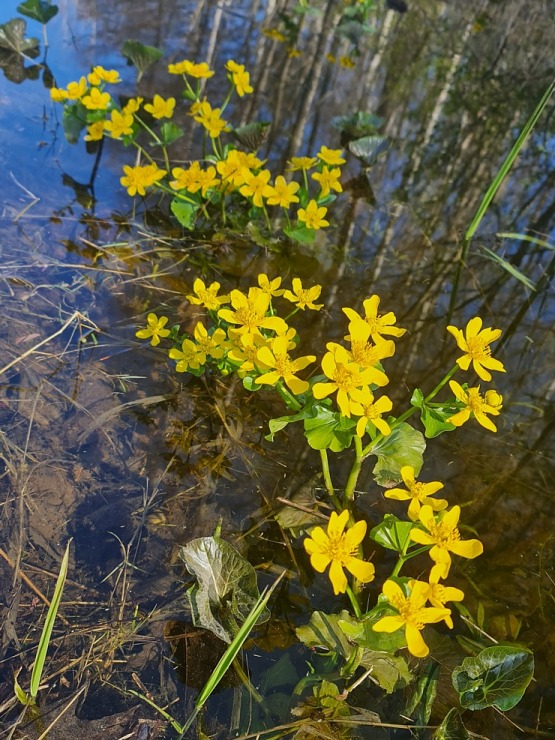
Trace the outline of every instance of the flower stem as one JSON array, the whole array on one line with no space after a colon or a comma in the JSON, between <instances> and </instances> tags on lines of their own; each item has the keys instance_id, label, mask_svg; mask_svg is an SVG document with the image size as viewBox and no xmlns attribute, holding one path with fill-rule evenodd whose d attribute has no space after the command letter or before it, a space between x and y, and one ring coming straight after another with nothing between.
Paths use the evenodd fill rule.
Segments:
<instances>
[{"instance_id":1,"label":"flower stem","mask_svg":"<svg viewBox=\"0 0 555 740\"><path fill-rule=\"evenodd\" d=\"M351 468L345 489L345 501L353 501L356 486L364 458L361 439L356 434L354 438L355 444L355 451L356 455L355 460Z\"/></svg>"},{"instance_id":2,"label":"flower stem","mask_svg":"<svg viewBox=\"0 0 555 740\"><path fill-rule=\"evenodd\" d=\"M353 607L354 612L357 619L361 619L363 615L359 602L357 597L351 588L347 583L346 592L350 600Z\"/></svg>"},{"instance_id":3,"label":"flower stem","mask_svg":"<svg viewBox=\"0 0 555 740\"><path fill-rule=\"evenodd\" d=\"M326 490L329 496L338 513L340 513L343 508L335 493L329 467L329 463L326 449L321 449L320 452L321 464Z\"/></svg>"}]
</instances>

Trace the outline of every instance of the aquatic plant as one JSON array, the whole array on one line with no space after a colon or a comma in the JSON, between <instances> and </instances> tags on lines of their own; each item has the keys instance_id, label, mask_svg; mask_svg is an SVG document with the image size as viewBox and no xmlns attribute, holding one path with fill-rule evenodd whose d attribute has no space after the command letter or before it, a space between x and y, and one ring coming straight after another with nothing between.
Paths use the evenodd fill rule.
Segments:
<instances>
[{"instance_id":1,"label":"aquatic plant","mask_svg":"<svg viewBox=\"0 0 555 740\"><path fill-rule=\"evenodd\" d=\"M328 206L342 190L340 166L346 162L341 151L324 146L313 156L291 157L286 173L274 174L256 154L265 139L269 124L260 121L236 128L223 116L234 94L240 99L254 92L244 65L229 59L225 65L229 87L223 102L216 106L206 98L206 83L215 73L206 62L194 62L186 59L168 65L168 74L181 76L184 85L183 98L190 103L187 114L200 126L209 152L203 158L191 161L185 166L175 166L170 161L168 147L183 136L183 129L172 120L177 112L177 100L154 94L151 102L135 97L122 102L110 89L121 81L118 71L95 66L89 74L62 87L51 87L51 99L64 105L64 128L69 141L76 142L81 131L86 128L85 141L100 143L105 137L120 141L126 147L134 146L137 151L136 165L124 165L120 181L131 197L143 196L156 191L170 196L170 210L185 229L196 229L219 222L242 228L250 221L264 223L272 234L281 228L288 238L310 244L318 230L328 227ZM156 157L151 153L155 148L161 153ZM293 179L298 172L301 181Z\"/></svg>"},{"instance_id":2,"label":"aquatic plant","mask_svg":"<svg viewBox=\"0 0 555 740\"><path fill-rule=\"evenodd\" d=\"M419 481L427 438L433 438L473 420L494 433L496 428L487 415L500 415L503 397L493 388L481 394L478 387L452 380L454 374L474 370L485 383L492 379L491 372L506 372L502 363L491 355L491 344L502 335L500 329L484 328L479 317L472 318L463 329L447 326L461 354L429 394L415 388L407 410L393 415L393 402L383 391L390 381L382 364L395 354L395 340L401 340L405 333L392 311L380 313L380 296L370 296L362 302L362 313L349 306L342 309L349 323L343 342L328 341L321 355L300 353L301 337L291 321L300 311L322 311L322 285L304 286L299 278L293 278L291 288L283 288L281 279L259 274L256 286L223 294L217 281L208 286L198 277L187 299L205 312L191 334L183 333L177 324L166 330L169 319L150 312L147 327L135 333L156 347L162 338L173 345L166 350L178 373L238 375L247 391L274 390L291 413L270 419L268 441L291 423L301 423L307 444L319 452L328 505L333 509L325 526L315 525L309 509L278 511L275 516L282 527L303 538L303 546L316 573L327 573L335 597L347 594L353 614L314 612L308 625L297 629L297 637L309 647L319 646L335 656L334 669L345 681L361 667L372 673L372 680L388 693L407 684L413 677L403 650L418 659L428 656L427 625L441 623L453 630L453 607L463 611L464 592L448 583L453 558L474 559L483 553L483 545L476 537L464 538L459 527L461 507L434 495L445 487L441 481ZM372 473L385 499L409 502L405 518L388 513L367 533L367 522L355 516L355 498L369 494L356 488L364 464L370 457L378 458ZM508 682L508 694L518 701L532 676L531 654L523 648L499 648L500 672L506 672L516 650L527 668L522 682ZM351 449L355 455L344 485L333 484L328 455ZM396 554L396 562L383 573L365 554L370 541ZM412 558L428 554L428 568L416 579L401 572ZM424 432L406 422L418 412ZM309 683L325 680L327 675L315 669ZM319 514L322 503L314 498L312 511Z\"/></svg>"}]
</instances>

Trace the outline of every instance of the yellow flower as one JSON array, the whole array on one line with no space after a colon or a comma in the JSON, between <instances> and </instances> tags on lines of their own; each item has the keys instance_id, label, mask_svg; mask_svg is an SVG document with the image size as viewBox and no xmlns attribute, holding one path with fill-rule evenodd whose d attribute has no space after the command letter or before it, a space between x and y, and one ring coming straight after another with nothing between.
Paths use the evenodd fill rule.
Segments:
<instances>
[{"instance_id":1,"label":"yellow flower","mask_svg":"<svg viewBox=\"0 0 555 740\"><path fill-rule=\"evenodd\" d=\"M486 328L482 330L482 318L474 317L468 323L466 327L466 337L464 332L454 326L448 326L447 330L455 337L458 347L466 353L455 362L464 370L468 370L471 362L474 370L483 381L489 381L493 378L488 370L493 370L505 373L505 368L501 362L491 357L491 349L489 345L500 337L502 331L498 329Z\"/></svg>"},{"instance_id":2,"label":"yellow flower","mask_svg":"<svg viewBox=\"0 0 555 740\"><path fill-rule=\"evenodd\" d=\"M288 47L287 51L288 57L293 58L301 57L302 53L298 48L294 47Z\"/></svg>"},{"instance_id":3,"label":"yellow flower","mask_svg":"<svg viewBox=\"0 0 555 740\"><path fill-rule=\"evenodd\" d=\"M171 74L184 74L198 79L203 78L209 78L214 75L214 71L210 70L209 66L206 62L194 63L188 60L184 60L180 62L168 65L168 72Z\"/></svg>"},{"instance_id":4,"label":"yellow flower","mask_svg":"<svg viewBox=\"0 0 555 740\"><path fill-rule=\"evenodd\" d=\"M349 519L349 511L344 509L339 516L335 511L331 515L327 527L327 532L318 526L312 529L309 538L305 539L303 544L310 557L312 567L319 573L323 573L330 563L329 576L335 595L346 592L348 583L343 568L345 568L362 583L369 583L374 579L375 571L374 565L357 557L359 546L366 534L367 526L365 521L358 521L344 533L345 528Z\"/></svg>"},{"instance_id":5,"label":"yellow flower","mask_svg":"<svg viewBox=\"0 0 555 740\"><path fill-rule=\"evenodd\" d=\"M165 100L159 95L155 93L152 104L148 103L144 105L144 109L152 115L155 119L168 118L172 118L176 102L175 98L171 97Z\"/></svg>"},{"instance_id":6,"label":"yellow flower","mask_svg":"<svg viewBox=\"0 0 555 740\"><path fill-rule=\"evenodd\" d=\"M121 184L127 189L129 196L134 196L137 194L142 195L146 195L146 187L148 187L150 183L150 179L144 167L138 166L133 167L128 165L124 165L123 168L125 176L120 178Z\"/></svg>"},{"instance_id":7,"label":"yellow flower","mask_svg":"<svg viewBox=\"0 0 555 740\"><path fill-rule=\"evenodd\" d=\"M253 88L250 84L250 78L249 73L245 71L244 65L238 64L231 60L226 63L225 67L231 74L231 78L237 92L240 97L253 92Z\"/></svg>"},{"instance_id":8,"label":"yellow flower","mask_svg":"<svg viewBox=\"0 0 555 740\"><path fill-rule=\"evenodd\" d=\"M263 273L260 273L257 278L258 284L260 288L263 292L267 293L271 296L277 297L284 294L284 290L279 288L283 278L278 277L270 281L267 275Z\"/></svg>"},{"instance_id":9,"label":"yellow flower","mask_svg":"<svg viewBox=\"0 0 555 740\"><path fill-rule=\"evenodd\" d=\"M324 304L315 304L314 302L320 295L322 288L320 285L316 285L310 288L303 288L302 281L298 278L294 278L292 282L293 292L289 290L285 290L283 294L284 298L297 305L297 307L303 310L307 308L314 310L320 310Z\"/></svg>"},{"instance_id":10,"label":"yellow flower","mask_svg":"<svg viewBox=\"0 0 555 740\"><path fill-rule=\"evenodd\" d=\"M167 316L162 316L159 318L153 313L149 313L147 316L147 328L136 331L135 336L141 339L146 339L151 337L151 346L157 346L160 342L160 337L166 337L170 335L170 330L164 328L168 321Z\"/></svg>"},{"instance_id":11,"label":"yellow flower","mask_svg":"<svg viewBox=\"0 0 555 740\"><path fill-rule=\"evenodd\" d=\"M426 595L426 600L430 602L434 607L441 608L445 608L445 603L449 601L454 601L461 602L464 598L464 592L458 588L442 585L436 575L434 579L431 574ZM453 629L453 622L450 615L443 618L449 629ZM408 585L412 585L416 581L410 581Z\"/></svg>"},{"instance_id":12,"label":"yellow flower","mask_svg":"<svg viewBox=\"0 0 555 740\"><path fill-rule=\"evenodd\" d=\"M242 334L237 330L230 327L228 330L228 336L233 345L232 349L228 353L228 359L233 362L239 364L238 373L240 377L245 374L253 371L256 367L261 370L268 369L257 356L259 349L269 344L268 340L260 334Z\"/></svg>"},{"instance_id":13,"label":"yellow flower","mask_svg":"<svg viewBox=\"0 0 555 740\"><path fill-rule=\"evenodd\" d=\"M351 356L353 361L359 364L362 368L375 367L381 360L392 356L395 351L395 343L391 340L386 340L379 337L375 344L370 343L369 340L372 330L369 324L362 320L350 321L349 328L350 333L345 339L351 343ZM376 384L381 386L387 384L387 379L384 373L384 382Z\"/></svg>"},{"instance_id":14,"label":"yellow flower","mask_svg":"<svg viewBox=\"0 0 555 740\"><path fill-rule=\"evenodd\" d=\"M279 42L283 42L286 40L286 36L278 30L269 28L271 29L263 29L262 33L269 38L270 38Z\"/></svg>"},{"instance_id":15,"label":"yellow flower","mask_svg":"<svg viewBox=\"0 0 555 740\"><path fill-rule=\"evenodd\" d=\"M322 399L337 391L337 403L343 416L351 417L352 392L356 390L372 384L375 377L374 369L361 369L359 365L352 362L349 354L345 348L331 342L327 346L329 350L324 356L321 364L325 375L332 382L318 382L313 386L312 391L315 398Z\"/></svg>"},{"instance_id":16,"label":"yellow flower","mask_svg":"<svg viewBox=\"0 0 555 740\"><path fill-rule=\"evenodd\" d=\"M298 182L292 182L288 183L283 176L280 175L276 177L274 185L272 189L272 193L267 199L268 205L277 205L283 208L288 208L293 203L299 203L299 198L294 194L299 190L300 186Z\"/></svg>"},{"instance_id":17,"label":"yellow flower","mask_svg":"<svg viewBox=\"0 0 555 740\"><path fill-rule=\"evenodd\" d=\"M261 170L258 174L254 175L251 171L244 168L242 175L244 183L238 190L243 196L252 198L254 206L259 207L263 207L263 199L266 199L273 194L273 189L268 183L272 173L268 170Z\"/></svg>"},{"instance_id":18,"label":"yellow flower","mask_svg":"<svg viewBox=\"0 0 555 740\"><path fill-rule=\"evenodd\" d=\"M189 339L184 339L182 343L182 349L180 350L173 348L169 350L169 357L178 361L175 368L176 372L186 372L189 368L197 370L206 363L206 354L199 346Z\"/></svg>"},{"instance_id":19,"label":"yellow flower","mask_svg":"<svg viewBox=\"0 0 555 740\"><path fill-rule=\"evenodd\" d=\"M219 309L221 305L229 302L229 295L217 296L220 286L220 282L214 282L207 288L202 278L196 278L193 285L194 294L186 295L187 300L194 305L200 305L209 310L215 311Z\"/></svg>"},{"instance_id":20,"label":"yellow flower","mask_svg":"<svg viewBox=\"0 0 555 740\"><path fill-rule=\"evenodd\" d=\"M324 198L330 193L332 189L339 193L342 192L342 187L338 180L341 174L341 170L338 168L329 169L331 168L324 166L321 172L316 172L311 175L312 178L319 183L321 188L320 197Z\"/></svg>"},{"instance_id":21,"label":"yellow flower","mask_svg":"<svg viewBox=\"0 0 555 740\"><path fill-rule=\"evenodd\" d=\"M297 216L299 221L305 223L306 227L311 229L318 230L329 225L328 221L323 218L327 212L327 207L318 207L316 200L310 200L306 209L299 209Z\"/></svg>"},{"instance_id":22,"label":"yellow flower","mask_svg":"<svg viewBox=\"0 0 555 740\"><path fill-rule=\"evenodd\" d=\"M141 105L143 101L143 97L138 97L134 98L130 98L121 111L126 114L134 114L139 110Z\"/></svg>"},{"instance_id":23,"label":"yellow flower","mask_svg":"<svg viewBox=\"0 0 555 740\"><path fill-rule=\"evenodd\" d=\"M390 335L396 337L400 337L405 333L405 329L393 326L396 322L396 317L393 312L389 312L382 316L378 312L380 300L379 296L373 295L368 299L364 300L363 305L365 312L364 320L356 311L350 308L342 308L343 311L351 321L363 320L367 322L371 329L370 335L373 341L377 342L383 335Z\"/></svg>"},{"instance_id":24,"label":"yellow flower","mask_svg":"<svg viewBox=\"0 0 555 740\"><path fill-rule=\"evenodd\" d=\"M317 157L326 164L330 166L338 166L343 164L347 161L342 157L342 150L336 150L330 149L326 146L322 146L320 150L317 154Z\"/></svg>"},{"instance_id":25,"label":"yellow flower","mask_svg":"<svg viewBox=\"0 0 555 740\"><path fill-rule=\"evenodd\" d=\"M84 96L81 101L88 110L107 110L111 100L109 93L100 91L97 87L92 87L88 95Z\"/></svg>"},{"instance_id":26,"label":"yellow flower","mask_svg":"<svg viewBox=\"0 0 555 740\"><path fill-rule=\"evenodd\" d=\"M65 95L67 99L72 100L77 100L81 98L85 93L87 89L87 82L85 77L81 77L78 82L70 82L67 86Z\"/></svg>"},{"instance_id":27,"label":"yellow flower","mask_svg":"<svg viewBox=\"0 0 555 740\"><path fill-rule=\"evenodd\" d=\"M121 79L117 70L107 70L100 66L94 66L92 72L88 76L88 80L91 85L98 86L103 82L111 84L116 84L121 82Z\"/></svg>"},{"instance_id":28,"label":"yellow flower","mask_svg":"<svg viewBox=\"0 0 555 740\"><path fill-rule=\"evenodd\" d=\"M210 336L201 322L198 322L194 330L194 335L199 351L204 352L206 356L210 356L216 359L221 359L226 351L228 343L226 333L220 328L216 328Z\"/></svg>"},{"instance_id":29,"label":"yellow flower","mask_svg":"<svg viewBox=\"0 0 555 740\"><path fill-rule=\"evenodd\" d=\"M123 135L129 135L133 133L133 118L132 114L121 112L115 109L111 113L111 120L104 122L104 129L109 132L114 139L119 139Z\"/></svg>"},{"instance_id":30,"label":"yellow flower","mask_svg":"<svg viewBox=\"0 0 555 740\"><path fill-rule=\"evenodd\" d=\"M398 615L385 616L378 620L373 626L374 631L392 633L404 627L407 645L409 652L416 657L423 658L429 654L429 649L421 635L421 631L426 624L440 622L450 616L450 610L436 607L425 607L429 590L429 584L418 581L413 581L409 596L405 596L400 586L392 580L387 580L384 584L382 590L388 601L397 611Z\"/></svg>"},{"instance_id":31,"label":"yellow flower","mask_svg":"<svg viewBox=\"0 0 555 740\"><path fill-rule=\"evenodd\" d=\"M426 483L415 481L414 468L409 465L401 467L401 475L404 483L408 491L398 488L394 488L386 491L384 495L388 498L401 501L410 500L408 511L409 518L413 521L418 521L420 510L422 505L428 505L435 511L440 511L448 507L448 501L444 499L435 499L429 498L444 487L442 483L438 481Z\"/></svg>"},{"instance_id":32,"label":"yellow flower","mask_svg":"<svg viewBox=\"0 0 555 740\"><path fill-rule=\"evenodd\" d=\"M316 356L305 356L292 360L288 355L289 341L288 336L279 336L270 341L270 346L261 347L257 353L257 358L271 370L260 377L256 378L255 383L274 385L282 378L293 394L298 395L307 391L309 387L309 383L296 377L297 372L304 369L316 360Z\"/></svg>"},{"instance_id":33,"label":"yellow flower","mask_svg":"<svg viewBox=\"0 0 555 740\"><path fill-rule=\"evenodd\" d=\"M350 69L354 68L356 66L354 60L346 55L345 55L340 57L339 62L341 66L345 68Z\"/></svg>"},{"instance_id":34,"label":"yellow flower","mask_svg":"<svg viewBox=\"0 0 555 740\"><path fill-rule=\"evenodd\" d=\"M317 157L292 157L288 164L291 165L287 168L291 171L295 171L306 170L310 169L316 165L317 161Z\"/></svg>"},{"instance_id":35,"label":"yellow flower","mask_svg":"<svg viewBox=\"0 0 555 740\"><path fill-rule=\"evenodd\" d=\"M327 61L333 64L334 63L336 62L336 58L333 54L329 53L327 53L326 56Z\"/></svg>"},{"instance_id":36,"label":"yellow flower","mask_svg":"<svg viewBox=\"0 0 555 740\"><path fill-rule=\"evenodd\" d=\"M460 384L453 380L449 381L450 387L458 401L464 404L465 408L447 419L446 421L458 427L463 424L473 415L477 422L485 428L496 433L497 429L495 424L488 418L487 414L498 416L502 407L502 396L495 391L491 390L486 392L485 397L480 394L479 387L468 388L466 391Z\"/></svg>"},{"instance_id":37,"label":"yellow flower","mask_svg":"<svg viewBox=\"0 0 555 740\"><path fill-rule=\"evenodd\" d=\"M218 108L213 108L208 101L204 100L195 102L191 107L189 114L208 131L211 138L217 138L222 132L232 130L227 122L221 118L221 110Z\"/></svg>"},{"instance_id":38,"label":"yellow flower","mask_svg":"<svg viewBox=\"0 0 555 740\"><path fill-rule=\"evenodd\" d=\"M66 90L54 87L50 88L50 97L53 102L63 102L68 99L68 94Z\"/></svg>"},{"instance_id":39,"label":"yellow flower","mask_svg":"<svg viewBox=\"0 0 555 740\"><path fill-rule=\"evenodd\" d=\"M460 506L455 506L450 510L439 514L440 519L436 520L432 507L428 505L423 505L419 513L419 520L428 531L413 528L410 533L411 539L419 544L432 546L429 554L435 564L432 569L431 575L434 579L447 578L451 564L451 553L470 559L476 558L483 553L483 545L478 539L460 540L460 535L457 525L460 515Z\"/></svg>"},{"instance_id":40,"label":"yellow flower","mask_svg":"<svg viewBox=\"0 0 555 740\"><path fill-rule=\"evenodd\" d=\"M103 120L99 120L87 126L87 133L84 137L84 141L97 141L102 139L105 125L106 122Z\"/></svg>"},{"instance_id":41,"label":"yellow flower","mask_svg":"<svg viewBox=\"0 0 555 740\"><path fill-rule=\"evenodd\" d=\"M391 429L389 425L385 420L381 418L382 414L389 412L392 408L392 401L386 396L382 396L375 400L372 392L367 387L359 389L354 389L351 394L352 403L350 407L353 415L362 417L358 420L356 429L357 435L361 438L364 436L369 422L373 424L385 437L391 433Z\"/></svg>"},{"instance_id":42,"label":"yellow flower","mask_svg":"<svg viewBox=\"0 0 555 740\"><path fill-rule=\"evenodd\" d=\"M233 310L226 308L218 310L218 317L229 323L239 326L236 330L238 333L259 334L262 328L283 333L287 332L287 325L284 320L276 316L266 316L270 301L270 295L257 288L250 288L248 296L238 290L232 290L230 296Z\"/></svg>"}]
</instances>

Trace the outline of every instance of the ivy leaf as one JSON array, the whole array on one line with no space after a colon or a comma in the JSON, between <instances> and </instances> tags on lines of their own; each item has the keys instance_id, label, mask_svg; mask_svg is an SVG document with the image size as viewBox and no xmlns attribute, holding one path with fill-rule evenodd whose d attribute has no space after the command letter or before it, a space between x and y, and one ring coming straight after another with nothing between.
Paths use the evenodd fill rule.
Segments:
<instances>
[{"instance_id":1,"label":"ivy leaf","mask_svg":"<svg viewBox=\"0 0 555 740\"><path fill-rule=\"evenodd\" d=\"M426 725L429 721L433 704L436 699L440 667L440 663L432 662L426 665L413 688L413 693L406 705L405 710L406 714L414 720L415 724L420 725Z\"/></svg>"},{"instance_id":2,"label":"ivy leaf","mask_svg":"<svg viewBox=\"0 0 555 740\"><path fill-rule=\"evenodd\" d=\"M17 12L32 19L44 24L48 23L58 12L59 9L57 5L51 4L46 0L26 0L17 7Z\"/></svg>"},{"instance_id":3,"label":"ivy leaf","mask_svg":"<svg viewBox=\"0 0 555 740\"><path fill-rule=\"evenodd\" d=\"M534 654L526 648L512 645L498 645L483 649L476 657L467 658L453 671L452 678L453 684L458 693L462 707L477 710L492 706L502 711L510 710L519 702L532 678L534 671Z\"/></svg>"},{"instance_id":4,"label":"ivy leaf","mask_svg":"<svg viewBox=\"0 0 555 740\"><path fill-rule=\"evenodd\" d=\"M470 736L463 723L457 708L452 708L447 714L441 724L436 730L432 736L432 740L470 740Z\"/></svg>"},{"instance_id":5,"label":"ivy leaf","mask_svg":"<svg viewBox=\"0 0 555 740\"><path fill-rule=\"evenodd\" d=\"M145 45L135 40L128 40L123 43L122 52L123 56L127 58L129 63L134 65L138 69L137 82L141 80L143 75L148 68L163 56L163 52L156 47Z\"/></svg>"},{"instance_id":6,"label":"ivy leaf","mask_svg":"<svg viewBox=\"0 0 555 740\"><path fill-rule=\"evenodd\" d=\"M198 212L199 206L194 204L188 203L178 199L172 199L170 206L172 212L180 224L185 228L189 230L194 229L196 218Z\"/></svg>"},{"instance_id":7,"label":"ivy leaf","mask_svg":"<svg viewBox=\"0 0 555 740\"><path fill-rule=\"evenodd\" d=\"M402 479L400 471L403 466L410 465L414 468L415 476L417 476L423 464L423 454L426 447L426 443L423 434L404 422L392 430L388 436L384 437L372 448L371 453L378 457L378 461L373 471L376 482L383 487L391 487L399 483Z\"/></svg>"},{"instance_id":8,"label":"ivy leaf","mask_svg":"<svg viewBox=\"0 0 555 740\"><path fill-rule=\"evenodd\" d=\"M236 634L251 612L260 596L257 584L256 573L251 564L244 558L227 542L217 537L204 537L193 540L180 548L179 555L184 561L190 573L196 577L198 583L189 589L187 593L195 626L201 626L211 631L227 643L231 643ZM269 613L266 609L259 618L258 624L269 619Z\"/></svg>"},{"instance_id":9,"label":"ivy leaf","mask_svg":"<svg viewBox=\"0 0 555 740\"><path fill-rule=\"evenodd\" d=\"M36 56L39 52L38 48L40 43L36 37L25 38L26 26L26 21L20 18L15 18L0 26L0 48L6 49L20 54L24 53L28 56Z\"/></svg>"},{"instance_id":10,"label":"ivy leaf","mask_svg":"<svg viewBox=\"0 0 555 740\"><path fill-rule=\"evenodd\" d=\"M386 514L382 522L371 530L370 534L370 538L384 547L395 551L401 554L405 554L407 546L410 541L410 534L414 523L400 520L392 514Z\"/></svg>"},{"instance_id":11,"label":"ivy leaf","mask_svg":"<svg viewBox=\"0 0 555 740\"><path fill-rule=\"evenodd\" d=\"M172 122L170 121L166 121L161 125L160 130L160 139L163 145L168 146L183 136L183 130Z\"/></svg>"}]
</instances>

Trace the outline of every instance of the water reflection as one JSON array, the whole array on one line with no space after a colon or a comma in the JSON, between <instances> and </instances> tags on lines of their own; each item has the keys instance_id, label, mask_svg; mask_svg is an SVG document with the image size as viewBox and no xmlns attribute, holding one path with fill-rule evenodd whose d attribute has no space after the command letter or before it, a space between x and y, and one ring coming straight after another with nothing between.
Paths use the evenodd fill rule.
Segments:
<instances>
[{"instance_id":1,"label":"water reflection","mask_svg":"<svg viewBox=\"0 0 555 740\"><path fill-rule=\"evenodd\" d=\"M173 601L179 569L168 576L164 560L173 545L211 532L219 520L258 563L301 570L305 583L293 585L283 603L284 622L300 621L298 604L324 606L329 600L323 581L313 580L295 543L284 544L270 519L275 495L287 496L312 477L318 460L284 433L272 447L263 440L269 413L265 400L233 383L176 378L156 350L136 351L133 329L153 306L162 305L186 327L196 318L183 296L197 274L216 275L229 287L251 284L258 273L293 275L325 285L327 315L310 317L305 326L315 353L345 334L341 306L356 305L375 291L411 332L399 346L391 375L397 409L415 385L428 391L454 360L454 344L445 331L461 238L502 161L553 76L551 17L546 3L484 2L479 7L413 0L403 16L380 4L366 24L346 25L343 2L320 3L317 15L299 15L282 2L154 2L114 4L97 2L60 2L60 16L50 24L48 61L58 85L77 78L96 63L122 68L121 46L128 37L163 48L169 61L190 57L220 69L232 57L250 69L255 93L232 108L233 122L273 121L265 152L277 169L292 155L313 153L321 144L338 147L340 135L332 120L358 111L377 115L391 148L371 169L351 155L343 178L354 185L333 207L337 228L313 247L284 245L282 252L265 252L244 235L222 234L216 243L182 238L164 210L152 207L144 230L118 180L127 155L116 142L107 143L94 178L94 156L64 142L57 113L40 82L28 78L16 88L2 78L0 93L13 104L0 115L4 145L0 191L6 228L3 345L11 360L32 334L43 336L77 305L106 331L89 353L73 346L56 389L34 413L41 427L77 416L55 449L64 469L79 465L93 472L91 480L79 479L78 494L65 494L66 510L79 521L74 534L84 549L110 539L101 525L105 513L127 544L133 538L134 564L160 577L156 584L135 579L136 599L147 608ZM514 717L533 727L543 695L546 717L553 651L541 649L552 638L553 420L553 213L555 209L552 121L546 114L496 199L469 251L451 320L459 326L476 312L506 331L501 357L509 372L497 382L507 407L496 436L471 425L431 443L425 471L444 481L452 501L466 505L465 519L483 538L486 555L458 574L471 610L485 609L484 628L497 639L521 639L536 649L539 679ZM7 379L4 422L29 421L35 390L57 370L36 357L30 373ZM179 92L161 63L148 72L137 88L142 96ZM361 480L359 506L372 522L385 507L369 472ZM88 566L105 575L117 566L120 551L112 539L110 549L90 554ZM62 538L67 513L31 535L39 541ZM197 144L189 118L185 142L174 149L174 158L186 160ZM490 258L492 250L534 283L534 291ZM80 447L74 441L90 429L90 418L114 411L107 424L90 432ZM46 407L57 409L65 393L83 414L73 407L48 418ZM496 236L497 232L534 234L546 244ZM223 76L216 74L208 89L215 100L223 95ZM51 436L31 435L33 454L51 442ZM134 72L127 68L122 92L135 94ZM113 489L121 491L126 503L106 510ZM54 270L60 286L42 289L47 270ZM27 426L20 422L15 444L23 445ZM32 332L14 332L13 324L33 323ZM30 202L27 190L41 199L12 223ZM57 487L69 492L71 480L62 475ZM333 471L339 479L346 464L344 456ZM165 398L149 406L138 401L161 395ZM137 405L119 411L131 396Z\"/></svg>"}]
</instances>

